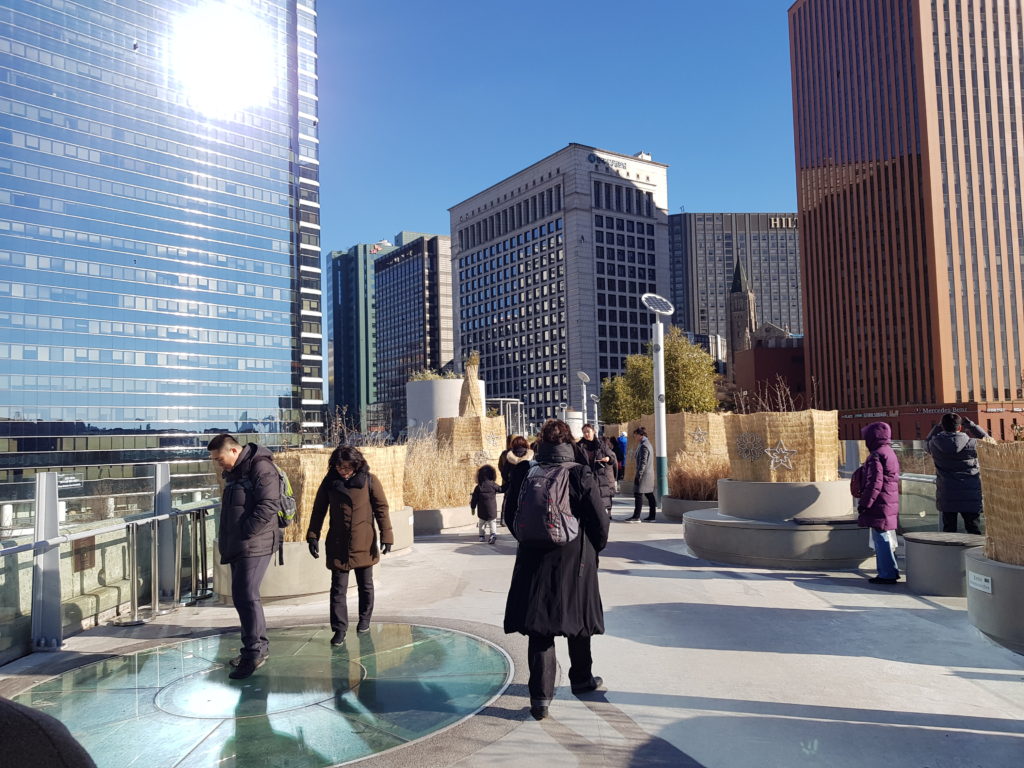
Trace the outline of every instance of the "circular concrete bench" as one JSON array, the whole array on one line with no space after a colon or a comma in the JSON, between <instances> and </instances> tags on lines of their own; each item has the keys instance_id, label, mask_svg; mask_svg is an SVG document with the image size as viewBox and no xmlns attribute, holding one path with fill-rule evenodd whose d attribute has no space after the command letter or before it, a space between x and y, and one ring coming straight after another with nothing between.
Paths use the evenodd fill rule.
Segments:
<instances>
[{"instance_id":1,"label":"circular concrete bench","mask_svg":"<svg viewBox=\"0 0 1024 768\"><path fill-rule=\"evenodd\" d=\"M981 535L937 532L911 532L904 535L907 578L908 587L912 592L923 595L964 597L966 593L964 554L967 549L984 545L985 537Z\"/></svg>"}]
</instances>

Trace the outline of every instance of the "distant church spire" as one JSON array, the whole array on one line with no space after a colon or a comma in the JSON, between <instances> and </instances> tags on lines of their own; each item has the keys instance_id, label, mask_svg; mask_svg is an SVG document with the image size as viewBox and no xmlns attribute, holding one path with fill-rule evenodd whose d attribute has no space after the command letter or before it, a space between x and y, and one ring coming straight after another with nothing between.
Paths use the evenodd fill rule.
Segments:
<instances>
[{"instance_id":1,"label":"distant church spire","mask_svg":"<svg viewBox=\"0 0 1024 768\"><path fill-rule=\"evenodd\" d=\"M755 295L750 289L742 259L737 258L729 298L729 363L730 375L734 375L733 370L735 352L750 349L753 344L753 336L757 330Z\"/></svg>"}]
</instances>

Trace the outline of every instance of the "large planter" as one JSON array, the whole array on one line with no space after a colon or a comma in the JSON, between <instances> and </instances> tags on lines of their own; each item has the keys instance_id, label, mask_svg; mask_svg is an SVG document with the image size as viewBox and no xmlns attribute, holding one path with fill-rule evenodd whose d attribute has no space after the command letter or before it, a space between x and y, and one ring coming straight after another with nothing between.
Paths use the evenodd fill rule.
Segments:
<instances>
[{"instance_id":1,"label":"large planter","mask_svg":"<svg viewBox=\"0 0 1024 768\"><path fill-rule=\"evenodd\" d=\"M684 535L687 545L697 556L710 561L770 568L808 569L856 569L872 557L865 530L857 527L847 481L797 482L793 483L722 480L718 483L718 508L693 511L684 514Z\"/></svg>"},{"instance_id":2,"label":"large planter","mask_svg":"<svg viewBox=\"0 0 1024 768\"><path fill-rule=\"evenodd\" d=\"M1024 612L1021 607L1024 590L1024 567L1000 562L987 558L981 548L972 548L963 553L967 580L967 599L969 620L979 630L995 642L1019 654L1024 654Z\"/></svg>"},{"instance_id":3,"label":"large planter","mask_svg":"<svg viewBox=\"0 0 1024 768\"><path fill-rule=\"evenodd\" d=\"M433 535L466 530L477 525L477 518L468 505L436 509L415 510L413 514L414 518L414 536Z\"/></svg>"},{"instance_id":4,"label":"large planter","mask_svg":"<svg viewBox=\"0 0 1024 768\"><path fill-rule=\"evenodd\" d=\"M284 542L284 565L279 564L278 556L274 555L271 563L261 584L260 597L265 600L283 599L325 594L330 590L330 576L324 564L324 555L322 551L320 559L313 559L308 552L308 545L304 542ZM220 596L230 602L231 594L231 573L230 566L221 564L219 556L214 554L214 591ZM217 553L217 545L214 541L214 552Z\"/></svg>"},{"instance_id":5,"label":"large planter","mask_svg":"<svg viewBox=\"0 0 1024 768\"><path fill-rule=\"evenodd\" d=\"M439 418L453 418L459 416L459 410L463 379L457 379L433 379L408 382L405 387L407 414L407 430L409 435L420 433L433 434ZM485 382L478 381L481 403L485 398Z\"/></svg>"},{"instance_id":6,"label":"large planter","mask_svg":"<svg viewBox=\"0 0 1024 768\"><path fill-rule=\"evenodd\" d=\"M685 513L697 510L716 508L720 503L716 500L703 500L681 499L670 496L666 496L662 498L661 511L664 517L669 520L677 522L681 522Z\"/></svg>"}]
</instances>

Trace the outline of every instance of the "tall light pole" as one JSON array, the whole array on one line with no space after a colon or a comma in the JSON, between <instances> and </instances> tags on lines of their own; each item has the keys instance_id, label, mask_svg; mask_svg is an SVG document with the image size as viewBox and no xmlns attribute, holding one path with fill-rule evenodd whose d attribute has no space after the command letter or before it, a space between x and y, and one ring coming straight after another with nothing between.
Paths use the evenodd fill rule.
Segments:
<instances>
[{"instance_id":1,"label":"tall light pole","mask_svg":"<svg viewBox=\"0 0 1024 768\"><path fill-rule=\"evenodd\" d=\"M566 419L566 412L568 405L564 402L560 402L558 406L561 412L561 420L564 422Z\"/></svg>"},{"instance_id":2,"label":"tall light pole","mask_svg":"<svg viewBox=\"0 0 1024 768\"><path fill-rule=\"evenodd\" d=\"M674 308L670 301L656 294L646 293L641 296L641 303L656 316L652 331L654 390L655 446L658 497L662 498L668 494L667 478L668 470L666 423L666 406L664 372L664 328L661 316L669 317L674 313Z\"/></svg>"},{"instance_id":3,"label":"tall light pole","mask_svg":"<svg viewBox=\"0 0 1024 768\"><path fill-rule=\"evenodd\" d=\"M599 410L599 396L596 394L591 394L590 397L594 404L594 425L595 433L599 435L600 429Z\"/></svg>"},{"instance_id":4,"label":"tall light pole","mask_svg":"<svg viewBox=\"0 0 1024 768\"><path fill-rule=\"evenodd\" d=\"M581 399L581 417L586 424L588 411L587 398L587 392L586 385L590 382L590 378L588 374L582 371L580 371L576 374L581 383L582 392Z\"/></svg>"}]
</instances>

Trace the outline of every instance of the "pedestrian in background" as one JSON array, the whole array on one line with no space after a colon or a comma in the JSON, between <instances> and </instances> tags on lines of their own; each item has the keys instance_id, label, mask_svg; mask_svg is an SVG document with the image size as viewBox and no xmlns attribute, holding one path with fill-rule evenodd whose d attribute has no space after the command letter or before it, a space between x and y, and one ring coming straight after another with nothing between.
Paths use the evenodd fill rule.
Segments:
<instances>
[{"instance_id":1,"label":"pedestrian in background","mask_svg":"<svg viewBox=\"0 0 1024 768\"><path fill-rule=\"evenodd\" d=\"M242 447L230 434L220 434L209 441L207 448L211 461L221 469L225 483L222 496L218 534L218 546L222 564L230 565L232 601L239 618L242 644L239 655L229 663L233 668L228 677L234 679L245 679L263 665L269 655L266 621L260 596L260 586L273 556L281 547L282 537L278 513L281 507L281 481L271 453L266 447L251 442Z\"/></svg>"},{"instance_id":2,"label":"pedestrian in background","mask_svg":"<svg viewBox=\"0 0 1024 768\"><path fill-rule=\"evenodd\" d=\"M576 451L579 463L584 464L591 469L598 484L603 503L603 509L610 510L615 493L614 467L615 463L614 454L608 451L603 441L597 437L594 427L589 424L585 424L582 429L582 437L576 444ZM612 468L611 474L607 471Z\"/></svg>"},{"instance_id":3,"label":"pedestrian in background","mask_svg":"<svg viewBox=\"0 0 1024 768\"><path fill-rule=\"evenodd\" d=\"M495 482L497 474L493 466L485 465L478 469L476 478L477 484L472 493L470 504L471 509L478 517L479 538L481 542L486 540L493 546L496 542L496 534L495 521L497 517L497 494L502 493L502 488Z\"/></svg>"},{"instance_id":4,"label":"pedestrian in background","mask_svg":"<svg viewBox=\"0 0 1024 768\"><path fill-rule=\"evenodd\" d=\"M891 445L891 428L886 422L874 422L862 428L862 436L870 452L865 462L856 474L860 492L858 503L858 526L870 528L876 556L877 575L869 579L870 583L885 584L896 584L900 576L894 552L895 532L898 524L900 467L898 459Z\"/></svg>"},{"instance_id":5,"label":"pedestrian in background","mask_svg":"<svg viewBox=\"0 0 1024 768\"><path fill-rule=\"evenodd\" d=\"M643 522L652 522L656 520L657 502L655 494L656 473L652 446L648 438L646 428L640 425L633 431L639 442L635 451L634 503L634 515L626 521L636 523L641 522L641 513L645 497L649 506L649 513Z\"/></svg>"},{"instance_id":6,"label":"pedestrian in background","mask_svg":"<svg viewBox=\"0 0 1024 768\"><path fill-rule=\"evenodd\" d=\"M966 533L980 534L979 519L983 510L982 492L977 454L977 441L988 438L988 433L976 423L955 413L946 413L939 424L935 425L927 437L927 449L934 462L936 473L936 506L941 516L941 523L943 532L957 532L958 516L963 518Z\"/></svg>"},{"instance_id":7,"label":"pedestrian in background","mask_svg":"<svg viewBox=\"0 0 1024 768\"><path fill-rule=\"evenodd\" d=\"M329 525L326 537L326 567L331 571L330 605L330 623L333 633L330 643L335 646L343 644L348 625L347 592L350 572L355 572L358 595L358 616L357 633L369 632L374 604L374 589L371 568L378 563L381 555L389 552L394 542L388 503L380 480L370 472L370 467L359 450L350 446L341 446L332 451L327 472L320 485L315 498L306 537L310 555L317 560L320 555L319 541L324 520L329 511ZM380 546L378 546L377 528L380 534Z\"/></svg>"},{"instance_id":8,"label":"pedestrian in background","mask_svg":"<svg viewBox=\"0 0 1024 768\"><path fill-rule=\"evenodd\" d=\"M560 464L569 464L567 488L569 509L578 522L578 536L561 546L519 544L505 611L504 629L507 634L517 632L528 636L529 690L532 716L539 720L547 717L549 704L553 698L556 669L554 636L567 637L570 662L568 674L572 692L578 694L596 690L604 681L592 674L591 636L604 633L603 611L598 582L598 554L607 544L609 518L603 511L598 487L589 468L575 462L572 437L568 424L551 418L542 426L535 461L541 469ZM516 520L519 514L530 514L529 510L519 508L520 494L532 467L523 461L514 469L506 495L506 521L513 535L517 534Z\"/></svg>"},{"instance_id":9,"label":"pedestrian in background","mask_svg":"<svg viewBox=\"0 0 1024 768\"><path fill-rule=\"evenodd\" d=\"M617 480L623 480L626 463L628 444L628 437L626 431L621 431L615 442L619 467Z\"/></svg>"}]
</instances>

